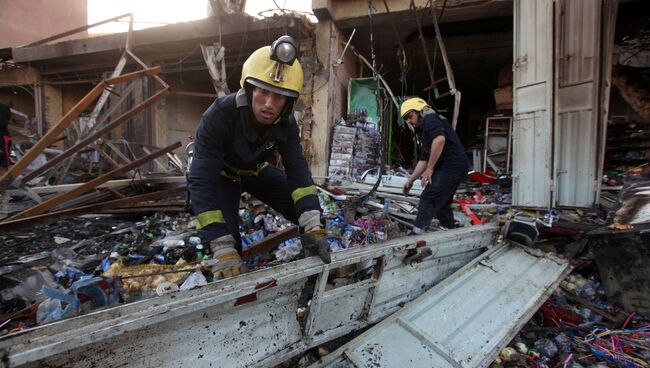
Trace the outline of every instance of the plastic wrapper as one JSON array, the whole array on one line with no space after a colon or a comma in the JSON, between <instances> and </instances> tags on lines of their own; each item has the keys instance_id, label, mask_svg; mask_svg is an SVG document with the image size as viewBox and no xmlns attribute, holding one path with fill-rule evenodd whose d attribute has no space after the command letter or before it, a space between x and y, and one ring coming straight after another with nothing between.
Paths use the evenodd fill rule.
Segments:
<instances>
[{"instance_id":1,"label":"plastic wrapper","mask_svg":"<svg viewBox=\"0 0 650 368\"><path fill-rule=\"evenodd\" d=\"M320 205L323 211L323 217L327 218L337 217L340 212L340 208L336 203L331 197L324 193L319 191L318 196Z\"/></svg>"},{"instance_id":2,"label":"plastic wrapper","mask_svg":"<svg viewBox=\"0 0 650 368\"><path fill-rule=\"evenodd\" d=\"M187 290L200 286L207 284L207 280L203 274L199 271L197 270L189 275L185 281L181 284L180 289L181 290Z\"/></svg>"},{"instance_id":3,"label":"plastic wrapper","mask_svg":"<svg viewBox=\"0 0 650 368\"><path fill-rule=\"evenodd\" d=\"M290 261L297 257L302 251L302 246L300 241L297 237L286 241L279 246L275 254L276 260L284 262Z\"/></svg>"}]
</instances>

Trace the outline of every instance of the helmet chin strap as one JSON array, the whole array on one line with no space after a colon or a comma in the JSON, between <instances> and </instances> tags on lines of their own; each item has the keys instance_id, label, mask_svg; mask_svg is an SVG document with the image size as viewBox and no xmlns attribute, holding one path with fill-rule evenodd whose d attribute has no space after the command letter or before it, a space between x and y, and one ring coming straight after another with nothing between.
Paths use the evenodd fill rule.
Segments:
<instances>
[{"instance_id":1,"label":"helmet chin strap","mask_svg":"<svg viewBox=\"0 0 650 368\"><path fill-rule=\"evenodd\" d=\"M279 116L275 123L273 124L276 124L280 119L284 118L288 118L293 109L294 103L295 105L296 98L288 97L287 98L285 104L285 105L281 111Z\"/></svg>"}]
</instances>

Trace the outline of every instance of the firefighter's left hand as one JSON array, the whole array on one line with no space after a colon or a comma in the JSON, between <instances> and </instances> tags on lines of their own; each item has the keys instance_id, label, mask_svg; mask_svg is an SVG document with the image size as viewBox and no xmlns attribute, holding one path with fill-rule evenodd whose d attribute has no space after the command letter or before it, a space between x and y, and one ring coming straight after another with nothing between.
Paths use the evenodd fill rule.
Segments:
<instances>
[{"instance_id":1,"label":"firefighter's left hand","mask_svg":"<svg viewBox=\"0 0 650 368\"><path fill-rule=\"evenodd\" d=\"M422 188L425 188L431 181L432 176L434 171L433 168L426 168L421 177L421 182Z\"/></svg>"},{"instance_id":2,"label":"firefighter's left hand","mask_svg":"<svg viewBox=\"0 0 650 368\"><path fill-rule=\"evenodd\" d=\"M305 257L308 257L318 255L324 263L328 264L331 263L330 250L325 230L320 227L317 227L301 235L301 242L305 253Z\"/></svg>"}]
</instances>

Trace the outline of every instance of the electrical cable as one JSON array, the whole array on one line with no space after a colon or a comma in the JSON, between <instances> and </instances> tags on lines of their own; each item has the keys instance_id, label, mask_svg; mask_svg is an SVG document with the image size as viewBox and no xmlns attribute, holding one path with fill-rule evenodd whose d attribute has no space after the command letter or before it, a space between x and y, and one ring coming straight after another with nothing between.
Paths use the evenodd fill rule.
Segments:
<instances>
[{"instance_id":1,"label":"electrical cable","mask_svg":"<svg viewBox=\"0 0 650 368\"><path fill-rule=\"evenodd\" d=\"M379 164L377 173L378 175L377 180L369 192L361 196L351 203L348 207L355 206L363 202L376 191L381 182L385 157L385 129L381 129L385 124L384 109L380 100L381 99L379 91L380 89L380 81L376 66L376 57L373 39L373 26L371 12L372 14L372 0L368 0L368 15L369 19L370 41L372 68L373 75L376 84L375 91L378 109L380 109L379 114L380 123L378 127L380 131L380 140Z\"/></svg>"}]
</instances>

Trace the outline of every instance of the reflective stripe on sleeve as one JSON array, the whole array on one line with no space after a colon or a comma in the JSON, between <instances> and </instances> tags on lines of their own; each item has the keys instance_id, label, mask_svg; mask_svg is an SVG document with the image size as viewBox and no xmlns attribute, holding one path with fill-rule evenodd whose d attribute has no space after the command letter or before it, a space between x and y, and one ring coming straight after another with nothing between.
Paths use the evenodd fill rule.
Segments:
<instances>
[{"instance_id":1,"label":"reflective stripe on sleeve","mask_svg":"<svg viewBox=\"0 0 650 368\"><path fill-rule=\"evenodd\" d=\"M300 188L298 188L293 191L291 195L294 202L295 203L296 203L301 199L306 196L311 195L315 195L317 194L317 190L315 185L314 185L306 187Z\"/></svg>"},{"instance_id":2,"label":"reflective stripe on sleeve","mask_svg":"<svg viewBox=\"0 0 650 368\"><path fill-rule=\"evenodd\" d=\"M201 213L197 216L197 229L200 229L212 223L225 223L225 219L221 210L211 210L213 211L208 211Z\"/></svg>"}]
</instances>

